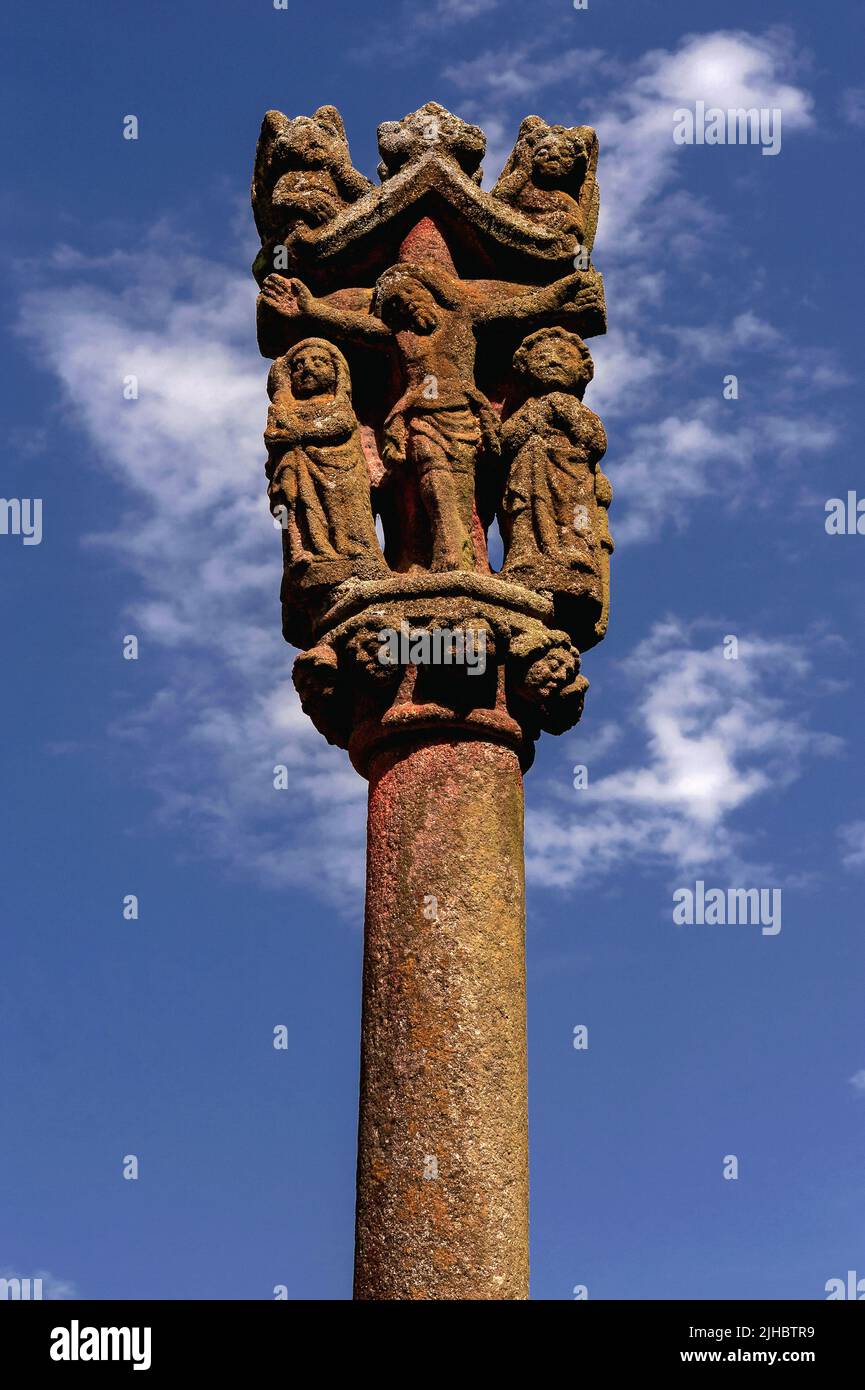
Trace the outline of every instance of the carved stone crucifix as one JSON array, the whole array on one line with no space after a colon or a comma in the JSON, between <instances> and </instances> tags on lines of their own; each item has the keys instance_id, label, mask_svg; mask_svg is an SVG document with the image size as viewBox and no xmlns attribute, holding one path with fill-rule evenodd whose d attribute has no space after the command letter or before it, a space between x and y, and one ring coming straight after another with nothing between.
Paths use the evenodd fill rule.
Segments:
<instances>
[{"instance_id":1,"label":"carved stone crucifix","mask_svg":"<svg viewBox=\"0 0 865 1390\"><path fill-rule=\"evenodd\" d=\"M381 186L375 187L352 167L340 114L326 105L310 117L265 116L256 157L252 199L263 248L257 260L259 345L271 366L266 447L270 501L283 533L283 632L300 650L292 672L305 712L370 782L369 796L355 1282L357 1299L528 1297L528 1145L526 1104L523 819L522 779L540 731L563 732L580 719L586 687L579 655L603 637L609 612L610 486L599 465L607 444L601 421L581 400L594 368L584 338L605 331L603 284L590 259L598 213L597 138L589 127L562 128L528 116L493 192L480 188L484 134L435 103L379 128ZM497 518L505 553L495 573L486 540Z\"/></svg>"}]
</instances>

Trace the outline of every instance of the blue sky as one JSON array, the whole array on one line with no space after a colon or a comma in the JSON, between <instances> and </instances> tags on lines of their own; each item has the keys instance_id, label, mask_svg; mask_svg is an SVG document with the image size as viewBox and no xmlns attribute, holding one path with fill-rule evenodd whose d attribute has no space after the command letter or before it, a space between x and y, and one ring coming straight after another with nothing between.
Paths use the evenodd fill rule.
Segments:
<instances>
[{"instance_id":1,"label":"blue sky","mask_svg":"<svg viewBox=\"0 0 865 1390\"><path fill-rule=\"evenodd\" d=\"M196 1298L351 1297L365 785L299 714L278 624L279 538L268 518L262 472L266 366L255 349L249 177L262 112L341 108L356 168L375 175L375 127L434 98L488 131L487 181L498 173L525 114L599 129L602 214L593 260L605 274L610 334L592 344L597 376L586 397L608 428L615 550L611 632L583 664L592 686L578 730L543 742L526 784L533 1297L566 1300L581 1283L592 1298L822 1298L826 1280L864 1269L865 1048L862 1015L865 802L860 688L865 537L826 534L826 499L864 491L861 400L862 8L852 4L594 0L580 13L566 0L432 0L422 5L115 3L73 7L50 0L16 13L2 98L7 172L2 195L4 496L43 499L42 543L0 534L5 665L0 1114L0 1274L42 1275L54 1296ZM781 109L783 149L674 145L673 111L696 103ZM708 886L781 888L783 927L673 925L673 893L700 880ZM290 790L273 790L274 764L290 767ZM122 637L139 636L139 660L122 660ZM139 920L123 920L123 895L139 896ZM122 1179L125 1154L140 1158L139 1181ZM121 138L128 113L139 116L140 139ZM122 399L126 375L139 376L139 400ZM575 763L589 767L588 789L572 787ZM589 1027L589 1049L572 1048L575 1025ZM725 375L738 376L739 399L723 399ZM272 1049L277 1024L288 1025L288 1050ZM739 1157L738 1180L721 1176L729 1154ZM738 660L724 659L724 637L738 638Z\"/></svg>"}]
</instances>

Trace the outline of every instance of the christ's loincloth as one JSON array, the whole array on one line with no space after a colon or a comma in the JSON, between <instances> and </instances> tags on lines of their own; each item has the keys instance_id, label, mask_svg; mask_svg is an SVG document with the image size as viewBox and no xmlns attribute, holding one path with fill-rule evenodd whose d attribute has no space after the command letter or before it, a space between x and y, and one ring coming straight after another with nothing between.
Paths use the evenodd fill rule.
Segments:
<instances>
[{"instance_id":1,"label":"christ's loincloth","mask_svg":"<svg viewBox=\"0 0 865 1390\"><path fill-rule=\"evenodd\" d=\"M467 402L463 405L438 406L431 402L429 408L414 408L407 418L409 453L417 461L418 472L421 477L430 471L445 470L456 473L472 473L482 441L482 431L476 415ZM418 440L425 440L436 447L432 449L416 446Z\"/></svg>"}]
</instances>

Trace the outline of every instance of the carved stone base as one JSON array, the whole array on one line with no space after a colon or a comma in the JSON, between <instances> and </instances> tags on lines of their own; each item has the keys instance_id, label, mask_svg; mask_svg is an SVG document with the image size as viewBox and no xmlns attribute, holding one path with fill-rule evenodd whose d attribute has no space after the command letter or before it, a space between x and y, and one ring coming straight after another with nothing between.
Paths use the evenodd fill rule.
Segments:
<instances>
[{"instance_id":1,"label":"carved stone base","mask_svg":"<svg viewBox=\"0 0 865 1390\"><path fill-rule=\"evenodd\" d=\"M367 776L371 757L385 745L432 735L488 739L516 750L524 771L532 764L534 743L542 730L561 733L579 721L588 683L580 674L580 655L566 633L553 625L553 602L499 577L462 573L395 575L385 580L348 582L317 625L314 645L295 659L293 677L304 710L327 740L348 750L356 770Z\"/></svg>"},{"instance_id":2,"label":"carved stone base","mask_svg":"<svg viewBox=\"0 0 865 1390\"><path fill-rule=\"evenodd\" d=\"M603 638L602 621L604 610L604 587L602 575L589 567L567 566L550 561L541 560L536 564L508 565L502 575L509 581L550 599L555 626L568 632L581 652L588 650Z\"/></svg>"}]
</instances>

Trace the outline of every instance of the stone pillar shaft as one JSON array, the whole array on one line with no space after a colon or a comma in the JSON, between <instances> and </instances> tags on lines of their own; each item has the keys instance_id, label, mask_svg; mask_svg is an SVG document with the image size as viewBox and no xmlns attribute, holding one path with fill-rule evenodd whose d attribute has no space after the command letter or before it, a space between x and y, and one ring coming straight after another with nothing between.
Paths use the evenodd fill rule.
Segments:
<instances>
[{"instance_id":1,"label":"stone pillar shaft","mask_svg":"<svg viewBox=\"0 0 865 1390\"><path fill-rule=\"evenodd\" d=\"M386 747L374 755L370 768L355 1281L356 1299L523 1299L528 1297L528 1183L524 933L523 788L518 756L511 748L481 739L443 737Z\"/></svg>"}]
</instances>

